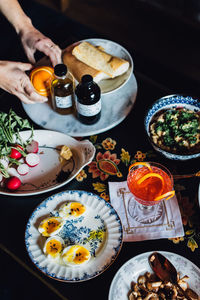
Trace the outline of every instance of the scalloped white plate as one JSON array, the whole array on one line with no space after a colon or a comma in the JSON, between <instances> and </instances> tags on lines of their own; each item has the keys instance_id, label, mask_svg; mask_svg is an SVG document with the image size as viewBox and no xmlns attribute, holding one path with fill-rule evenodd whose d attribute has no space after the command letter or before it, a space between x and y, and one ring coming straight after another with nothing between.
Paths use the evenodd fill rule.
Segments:
<instances>
[{"instance_id":1,"label":"scalloped white plate","mask_svg":"<svg viewBox=\"0 0 200 300\"><path fill-rule=\"evenodd\" d=\"M94 156L96 150L92 143L88 140L79 141L69 136L59 132L46 130L34 130L34 138L39 144L39 151L40 163L35 167L31 168L28 174L24 176L19 176L22 183L21 187L17 190L13 192L7 190L3 187L0 187L0 194L3 194L13 196L24 196L35 195L54 190L66 184L72 180L85 166L91 162ZM60 149L62 145L67 145L71 149L73 156L64 166L60 164L59 157ZM27 140L30 135L30 131L24 131L20 133L23 140ZM69 176L66 172L69 171Z\"/></svg>"},{"instance_id":2,"label":"scalloped white plate","mask_svg":"<svg viewBox=\"0 0 200 300\"><path fill-rule=\"evenodd\" d=\"M153 273L153 272L149 265L148 260L149 255L155 251L147 252L136 256L127 261L118 271L114 277L111 284L109 292L109 296L108 300L128 300L128 294L131 285L131 281L137 282L137 278L141 275L148 271L149 272ZM187 259L177 254L163 251L158 251L171 261L171 262L175 267L180 274L180 276L188 275L190 277L187 281L191 289L195 291L200 296L200 270L197 266Z\"/></svg>"},{"instance_id":3,"label":"scalloped white plate","mask_svg":"<svg viewBox=\"0 0 200 300\"><path fill-rule=\"evenodd\" d=\"M69 282L76 282L88 280L102 273L114 262L120 251L122 246L122 227L120 219L111 205L103 199L96 195L85 191L67 191L56 194L43 201L33 212L27 224L25 234L25 240L26 248L31 259L37 268L45 274L50 277L57 280ZM92 256L88 263L80 266L66 266L55 262L46 257L42 250L46 239L38 232L38 227L41 221L51 213L55 213L60 206L67 201L76 201L80 202L86 206L86 212L77 219L67 220L62 230L58 233L64 240L66 245L71 244L79 244L88 239L91 247L91 254ZM103 236L102 240L97 237L92 239L90 238L90 232L98 231L99 228L103 228L105 233Z\"/></svg>"}]
</instances>

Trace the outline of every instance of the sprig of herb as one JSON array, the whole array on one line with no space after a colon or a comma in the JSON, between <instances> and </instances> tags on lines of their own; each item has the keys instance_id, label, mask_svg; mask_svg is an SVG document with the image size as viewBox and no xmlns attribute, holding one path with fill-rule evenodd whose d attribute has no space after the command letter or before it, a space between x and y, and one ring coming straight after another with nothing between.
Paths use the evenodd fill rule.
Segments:
<instances>
[{"instance_id":1,"label":"sprig of herb","mask_svg":"<svg viewBox=\"0 0 200 300\"><path fill-rule=\"evenodd\" d=\"M11 109L8 114L3 112L0 112L0 158L7 156L11 165L14 164L19 165L20 163L16 160L9 157L9 156L11 152L11 148L15 148L16 149L24 156L26 156L26 154L22 149L18 148L16 148L16 144L18 143L24 148L32 141L33 137L33 127L29 122L27 119L24 119L19 116ZM23 141L20 135L20 131L22 131L25 129L30 129L31 131L30 137L25 141ZM6 178L10 177L4 166L0 163L0 171L2 175Z\"/></svg>"}]
</instances>

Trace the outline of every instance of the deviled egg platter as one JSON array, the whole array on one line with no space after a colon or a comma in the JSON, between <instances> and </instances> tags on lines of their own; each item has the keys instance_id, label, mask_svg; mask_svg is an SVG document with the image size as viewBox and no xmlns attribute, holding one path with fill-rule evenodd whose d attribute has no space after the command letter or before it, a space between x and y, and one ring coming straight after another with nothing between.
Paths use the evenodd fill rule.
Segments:
<instances>
[{"instance_id":1,"label":"deviled egg platter","mask_svg":"<svg viewBox=\"0 0 200 300\"><path fill-rule=\"evenodd\" d=\"M84 281L92 278L98 275L108 268L116 258L122 246L122 227L121 222L116 212L111 205L97 195L83 191L66 191L52 196L41 203L34 211L27 224L25 236L26 247L29 255L34 264L46 275L55 279L70 282Z\"/></svg>"}]
</instances>

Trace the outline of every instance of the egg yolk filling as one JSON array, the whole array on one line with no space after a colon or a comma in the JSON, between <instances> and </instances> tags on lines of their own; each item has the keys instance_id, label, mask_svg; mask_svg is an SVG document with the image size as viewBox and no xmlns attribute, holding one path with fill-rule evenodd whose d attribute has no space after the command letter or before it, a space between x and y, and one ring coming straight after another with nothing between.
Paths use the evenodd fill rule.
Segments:
<instances>
[{"instance_id":1,"label":"egg yolk filling","mask_svg":"<svg viewBox=\"0 0 200 300\"><path fill-rule=\"evenodd\" d=\"M55 219L52 219L48 220L48 221L44 223L42 227L44 228L43 236L48 236L56 230L60 228L61 226L61 222L60 224L59 220Z\"/></svg>"},{"instance_id":2,"label":"egg yolk filling","mask_svg":"<svg viewBox=\"0 0 200 300\"><path fill-rule=\"evenodd\" d=\"M90 252L85 248L81 246L75 246L77 245L73 246L65 253L63 257L66 261L70 263L70 262L76 264L81 264L88 260L90 256Z\"/></svg>"},{"instance_id":3,"label":"egg yolk filling","mask_svg":"<svg viewBox=\"0 0 200 300\"><path fill-rule=\"evenodd\" d=\"M53 239L49 241L46 246L46 253L52 256L53 257L57 256L62 250L62 246L61 242L57 241L59 240Z\"/></svg>"},{"instance_id":4,"label":"egg yolk filling","mask_svg":"<svg viewBox=\"0 0 200 300\"><path fill-rule=\"evenodd\" d=\"M70 207L71 209L70 214L76 217L84 213L86 209L84 205L80 203L74 202L72 202Z\"/></svg>"}]
</instances>

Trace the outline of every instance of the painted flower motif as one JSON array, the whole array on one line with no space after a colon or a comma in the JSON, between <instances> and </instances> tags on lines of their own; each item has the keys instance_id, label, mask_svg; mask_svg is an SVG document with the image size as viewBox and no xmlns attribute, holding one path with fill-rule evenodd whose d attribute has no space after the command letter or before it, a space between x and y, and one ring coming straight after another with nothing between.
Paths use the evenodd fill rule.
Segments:
<instances>
[{"instance_id":1,"label":"painted flower motif","mask_svg":"<svg viewBox=\"0 0 200 300\"><path fill-rule=\"evenodd\" d=\"M81 170L77 176L76 175L76 180L80 182L82 182L86 177L87 179L87 175L84 170Z\"/></svg>"},{"instance_id":2,"label":"painted flower motif","mask_svg":"<svg viewBox=\"0 0 200 300\"><path fill-rule=\"evenodd\" d=\"M180 242L184 241L184 237L177 237L175 238L170 238L168 239L174 242L172 243L178 244Z\"/></svg>"},{"instance_id":3,"label":"painted flower motif","mask_svg":"<svg viewBox=\"0 0 200 300\"><path fill-rule=\"evenodd\" d=\"M89 173L92 173L92 178L94 178L101 177L99 178L103 181L106 180L109 176L110 175L115 175L118 177L122 177L122 173L119 170L117 166L120 162L120 159L117 159L117 155L115 154L111 154L110 151L107 151L103 154L100 152L97 153L96 157L96 161L93 161L88 165L89 169L88 168Z\"/></svg>"},{"instance_id":4,"label":"painted flower motif","mask_svg":"<svg viewBox=\"0 0 200 300\"><path fill-rule=\"evenodd\" d=\"M103 191L100 195L100 197L104 199L105 201L109 201L109 195L108 195L104 192Z\"/></svg>"},{"instance_id":5,"label":"painted flower motif","mask_svg":"<svg viewBox=\"0 0 200 300\"><path fill-rule=\"evenodd\" d=\"M187 245L192 251L192 252L196 251L194 250L198 248L198 244L196 242L193 238L190 238L188 241Z\"/></svg>"},{"instance_id":6,"label":"painted flower motif","mask_svg":"<svg viewBox=\"0 0 200 300\"><path fill-rule=\"evenodd\" d=\"M106 150L114 150L116 143L116 141L110 138L106 138L102 143L103 148Z\"/></svg>"},{"instance_id":7,"label":"painted flower motif","mask_svg":"<svg viewBox=\"0 0 200 300\"><path fill-rule=\"evenodd\" d=\"M134 157L136 159L139 161L144 161L145 157L146 159L146 154L140 151L137 151L137 152Z\"/></svg>"},{"instance_id":8,"label":"painted flower motif","mask_svg":"<svg viewBox=\"0 0 200 300\"><path fill-rule=\"evenodd\" d=\"M106 189L106 185L102 183L99 182L91 184L93 185L94 189L95 190L100 193L105 191Z\"/></svg>"},{"instance_id":9,"label":"painted flower motif","mask_svg":"<svg viewBox=\"0 0 200 300\"><path fill-rule=\"evenodd\" d=\"M125 162L126 167L128 165L130 161L130 157L129 152L125 151L126 150L122 148L121 151L121 156L120 154L121 158L121 160L124 164Z\"/></svg>"}]
</instances>

